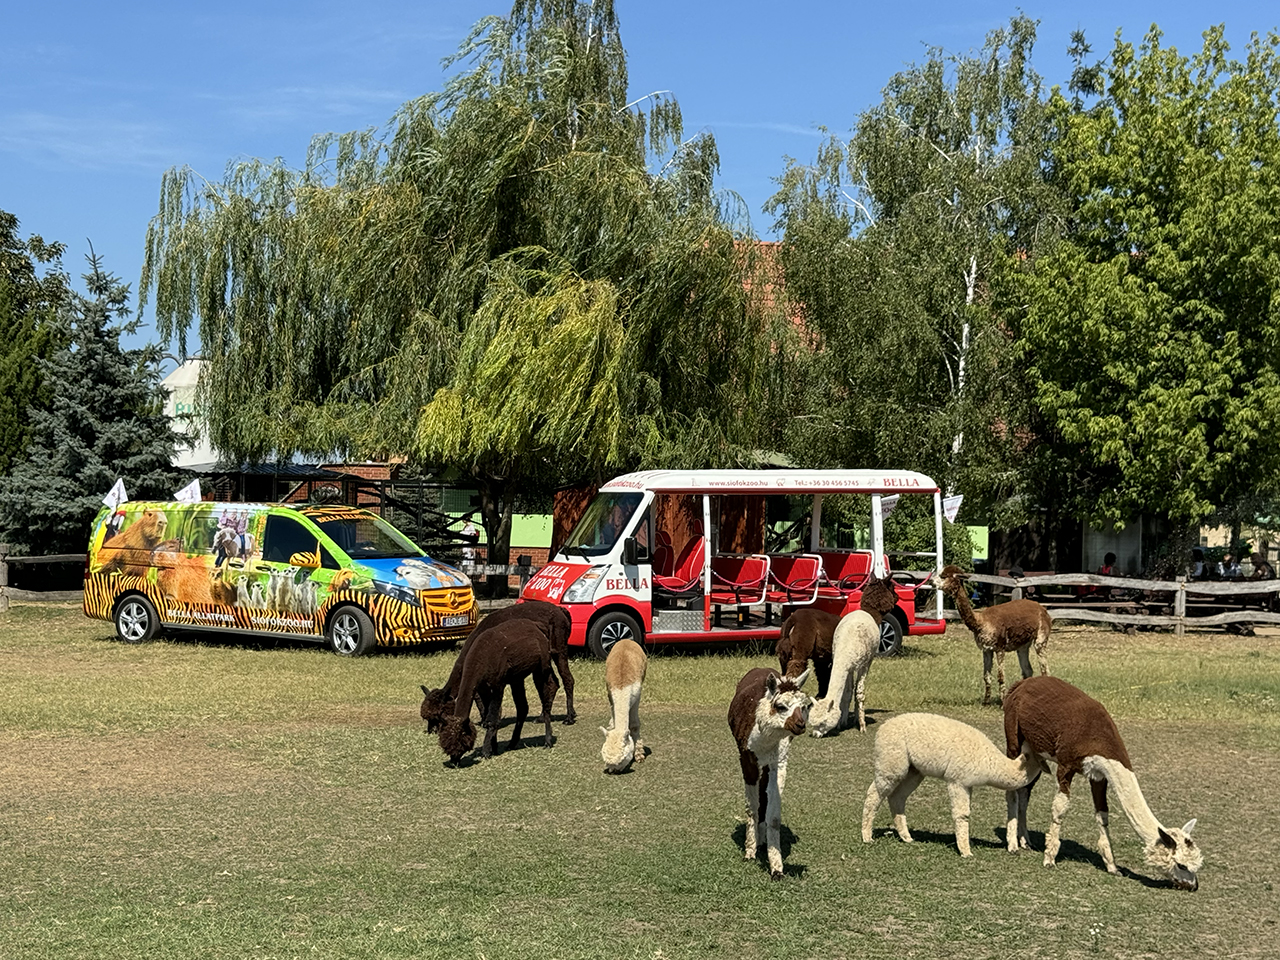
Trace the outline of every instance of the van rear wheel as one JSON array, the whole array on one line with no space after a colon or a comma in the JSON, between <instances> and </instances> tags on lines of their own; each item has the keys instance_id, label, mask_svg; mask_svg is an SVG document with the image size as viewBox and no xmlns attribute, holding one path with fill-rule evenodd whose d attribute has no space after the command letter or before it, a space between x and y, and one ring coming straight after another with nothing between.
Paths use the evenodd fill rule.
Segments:
<instances>
[{"instance_id":1,"label":"van rear wheel","mask_svg":"<svg viewBox=\"0 0 1280 960\"><path fill-rule=\"evenodd\" d=\"M374 627L368 615L359 607L351 606L341 606L333 615L329 624L328 637L330 648L336 653L342 656L362 656L372 651L376 645Z\"/></svg>"},{"instance_id":2,"label":"van rear wheel","mask_svg":"<svg viewBox=\"0 0 1280 960\"><path fill-rule=\"evenodd\" d=\"M880 629L880 636L877 656L884 657L897 656L901 654L903 634L903 628L901 622L896 615L889 613L882 618Z\"/></svg>"},{"instance_id":3,"label":"van rear wheel","mask_svg":"<svg viewBox=\"0 0 1280 960\"><path fill-rule=\"evenodd\" d=\"M159 631L159 616L153 604L144 596L135 594L124 597L116 607L113 619L117 635L124 643L142 643L153 639Z\"/></svg>"}]
</instances>

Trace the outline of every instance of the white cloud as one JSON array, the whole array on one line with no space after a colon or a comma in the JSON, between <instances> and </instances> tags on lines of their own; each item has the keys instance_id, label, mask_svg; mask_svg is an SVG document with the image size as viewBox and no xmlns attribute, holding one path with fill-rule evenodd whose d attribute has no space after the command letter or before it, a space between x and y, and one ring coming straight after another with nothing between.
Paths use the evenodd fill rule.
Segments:
<instances>
[{"instance_id":1,"label":"white cloud","mask_svg":"<svg viewBox=\"0 0 1280 960\"><path fill-rule=\"evenodd\" d=\"M0 150L36 158L50 158L68 165L85 168L125 168L154 169L172 164L182 151L165 142L162 128L151 124L104 118L89 118L28 111L0 115Z\"/></svg>"}]
</instances>

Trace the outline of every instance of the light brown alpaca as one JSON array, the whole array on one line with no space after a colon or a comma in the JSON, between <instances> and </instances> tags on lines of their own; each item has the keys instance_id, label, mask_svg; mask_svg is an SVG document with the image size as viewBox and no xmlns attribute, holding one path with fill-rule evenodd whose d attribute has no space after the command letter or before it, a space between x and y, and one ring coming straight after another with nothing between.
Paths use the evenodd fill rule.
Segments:
<instances>
[{"instance_id":1,"label":"light brown alpaca","mask_svg":"<svg viewBox=\"0 0 1280 960\"><path fill-rule=\"evenodd\" d=\"M615 643L608 653L605 670L606 689L611 707L611 718L609 726L600 728L605 737L601 755L607 773L622 773L634 762L638 763L644 759L644 746L640 736L639 706L643 682L647 668L647 658L641 646L632 640L624 638Z\"/></svg>"},{"instance_id":2,"label":"light brown alpaca","mask_svg":"<svg viewBox=\"0 0 1280 960\"><path fill-rule=\"evenodd\" d=\"M1007 757L1030 753L1057 765L1058 792L1052 804L1052 823L1046 835L1044 866L1053 866L1059 849L1061 824L1068 808L1070 784L1077 773L1089 779L1099 831L1098 848L1108 872L1117 874L1108 833L1107 786L1111 786L1133 828L1145 844L1145 862L1163 870L1176 887L1195 891L1198 887L1197 872L1204 862L1202 853L1190 836L1197 821L1193 819L1180 828L1163 826L1146 804L1125 746L1113 719L1102 705L1077 688L1052 676L1032 677L1013 684L1003 705ZM1012 853L1027 846L1026 810L1032 783L1008 794L1008 848Z\"/></svg>"},{"instance_id":3,"label":"light brown alpaca","mask_svg":"<svg viewBox=\"0 0 1280 960\"><path fill-rule=\"evenodd\" d=\"M1033 676L1029 651L1034 645L1042 676L1049 674L1046 651L1052 622L1046 609L1036 601L1021 599L976 611L969 601L965 587L966 576L957 566L949 565L931 579L933 586L952 597L964 623L972 632L975 642L983 654L984 680L983 705L990 703L993 658L997 667L999 695L1003 700L1005 686L1003 661L1006 651L1017 651L1023 679Z\"/></svg>"}]
</instances>

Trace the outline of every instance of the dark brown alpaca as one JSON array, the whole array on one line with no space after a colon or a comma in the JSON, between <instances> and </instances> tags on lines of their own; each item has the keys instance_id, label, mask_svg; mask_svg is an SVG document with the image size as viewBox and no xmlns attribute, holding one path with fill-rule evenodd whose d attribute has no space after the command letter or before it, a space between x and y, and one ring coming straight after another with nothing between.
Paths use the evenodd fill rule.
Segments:
<instances>
[{"instance_id":1,"label":"dark brown alpaca","mask_svg":"<svg viewBox=\"0 0 1280 960\"><path fill-rule=\"evenodd\" d=\"M501 623L482 632L473 639L467 653L458 687L453 714L445 719L438 736L441 747L454 763L475 746L476 729L469 716L473 699L480 699L482 719L487 731L480 753L485 758L492 756L500 720L504 689L509 685L516 710L516 720L510 744L511 749L522 746L520 735L529 710L523 679L533 675L542 708L540 718L545 727L544 746L551 747L552 741L550 710L559 684L552 669L549 642L540 628L530 620L516 618Z\"/></svg>"},{"instance_id":2,"label":"dark brown alpaca","mask_svg":"<svg viewBox=\"0 0 1280 960\"><path fill-rule=\"evenodd\" d=\"M775 652L779 660L781 672L784 676L798 676L805 670L811 658L813 664L813 673L817 680L818 698L825 698L832 669L832 639L840 616L812 607L803 607L792 612L783 622Z\"/></svg>"},{"instance_id":3,"label":"dark brown alpaca","mask_svg":"<svg viewBox=\"0 0 1280 960\"><path fill-rule=\"evenodd\" d=\"M1006 651L1017 651L1023 679L1032 677L1029 649L1034 646L1040 666L1040 675L1047 675L1047 645L1052 625L1047 609L1036 601L1021 599L975 611L968 598L965 586L966 576L958 566L948 565L932 579L932 585L952 597L965 624L971 630L975 642L983 654L984 674L984 705L991 702L991 680L993 657L997 665L999 694L1004 697L1004 678L1003 661Z\"/></svg>"},{"instance_id":4,"label":"dark brown alpaca","mask_svg":"<svg viewBox=\"0 0 1280 960\"><path fill-rule=\"evenodd\" d=\"M1029 677L1013 685L1004 699L1004 720L1007 754L1011 759L1025 752L1056 764L1058 792L1053 802L1051 827L1046 834L1044 866L1053 866L1059 849L1061 824L1069 804L1069 789L1076 774L1084 775L1090 783L1099 831L1098 847L1108 873L1118 873L1109 841L1107 787L1113 788L1127 818L1145 844L1145 862L1162 869L1176 886L1195 891L1198 887L1197 872L1204 862L1202 853L1190 836L1197 821L1191 820L1180 829L1161 825L1146 803L1118 728L1104 706L1077 688L1052 676ZM1027 847L1026 805L1033 782L1009 794L1008 850Z\"/></svg>"},{"instance_id":5,"label":"dark brown alpaca","mask_svg":"<svg viewBox=\"0 0 1280 960\"><path fill-rule=\"evenodd\" d=\"M492 627L514 619L528 620L539 626L548 639L552 657L557 667L566 693L567 709L565 724L572 725L576 719L573 695L574 681L568 662L568 639L571 627L570 617L562 607L543 601L524 601L491 613L478 623L462 644L450 675L444 686L433 690L421 685L424 695L419 714L427 724L427 732L436 732L446 717L453 713L456 693L469 647L478 635Z\"/></svg>"}]
</instances>

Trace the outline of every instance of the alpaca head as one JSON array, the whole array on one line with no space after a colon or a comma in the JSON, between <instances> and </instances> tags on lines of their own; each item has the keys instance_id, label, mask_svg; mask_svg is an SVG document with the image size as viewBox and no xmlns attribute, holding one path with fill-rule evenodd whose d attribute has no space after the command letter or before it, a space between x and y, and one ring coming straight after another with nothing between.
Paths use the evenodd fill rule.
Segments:
<instances>
[{"instance_id":1,"label":"alpaca head","mask_svg":"<svg viewBox=\"0 0 1280 960\"><path fill-rule=\"evenodd\" d=\"M1144 852L1147 864L1164 870L1174 885L1179 888L1194 891L1198 889L1197 872L1203 864L1203 853L1190 837L1197 821L1193 818L1180 829L1159 827L1157 839L1147 846Z\"/></svg>"},{"instance_id":2,"label":"alpaca head","mask_svg":"<svg viewBox=\"0 0 1280 960\"><path fill-rule=\"evenodd\" d=\"M425 685L421 685L424 694L424 698L420 708L420 717L427 722L427 733L435 732L440 728L446 716L453 712L454 701L444 688L429 690Z\"/></svg>"},{"instance_id":3,"label":"alpaca head","mask_svg":"<svg viewBox=\"0 0 1280 960\"><path fill-rule=\"evenodd\" d=\"M439 742L442 749L456 765L462 756L472 750L475 744L476 734L476 729L469 717L451 716L445 719L439 733Z\"/></svg>"},{"instance_id":4,"label":"alpaca head","mask_svg":"<svg viewBox=\"0 0 1280 960\"><path fill-rule=\"evenodd\" d=\"M764 693L756 708L756 724L759 729L775 729L791 736L796 736L804 733L813 699L801 689L811 673L809 668L796 677L780 677L771 673L766 680Z\"/></svg>"},{"instance_id":5,"label":"alpaca head","mask_svg":"<svg viewBox=\"0 0 1280 960\"><path fill-rule=\"evenodd\" d=\"M635 741L628 728L622 727L610 729L601 726L601 732L606 736L601 753L606 773L622 773L632 764L635 754Z\"/></svg>"},{"instance_id":6,"label":"alpaca head","mask_svg":"<svg viewBox=\"0 0 1280 960\"><path fill-rule=\"evenodd\" d=\"M837 696L830 696L813 703L809 716L809 732L812 737L819 738L838 728L841 718L841 712Z\"/></svg>"},{"instance_id":7,"label":"alpaca head","mask_svg":"<svg viewBox=\"0 0 1280 960\"><path fill-rule=\"evenodd\" d=\"M961 590L961 582L968 578L957 565L947 565L938 573L931 578L931 584L937 589L949 594L953 594Z\"/></svg>"},{"instance_id":8,"label":"alpaca head","mask_svg":"<svg viewBox=\"0 0 1280 960\"><path fill-rule=\"evenodd\" d=\"M893 588L892 578L881 579L872 577L863 588L859 608L866 611L878 621L882 620L885 614L894 609L897 604L897 596Z\"/></svg>"}]
</instances>

